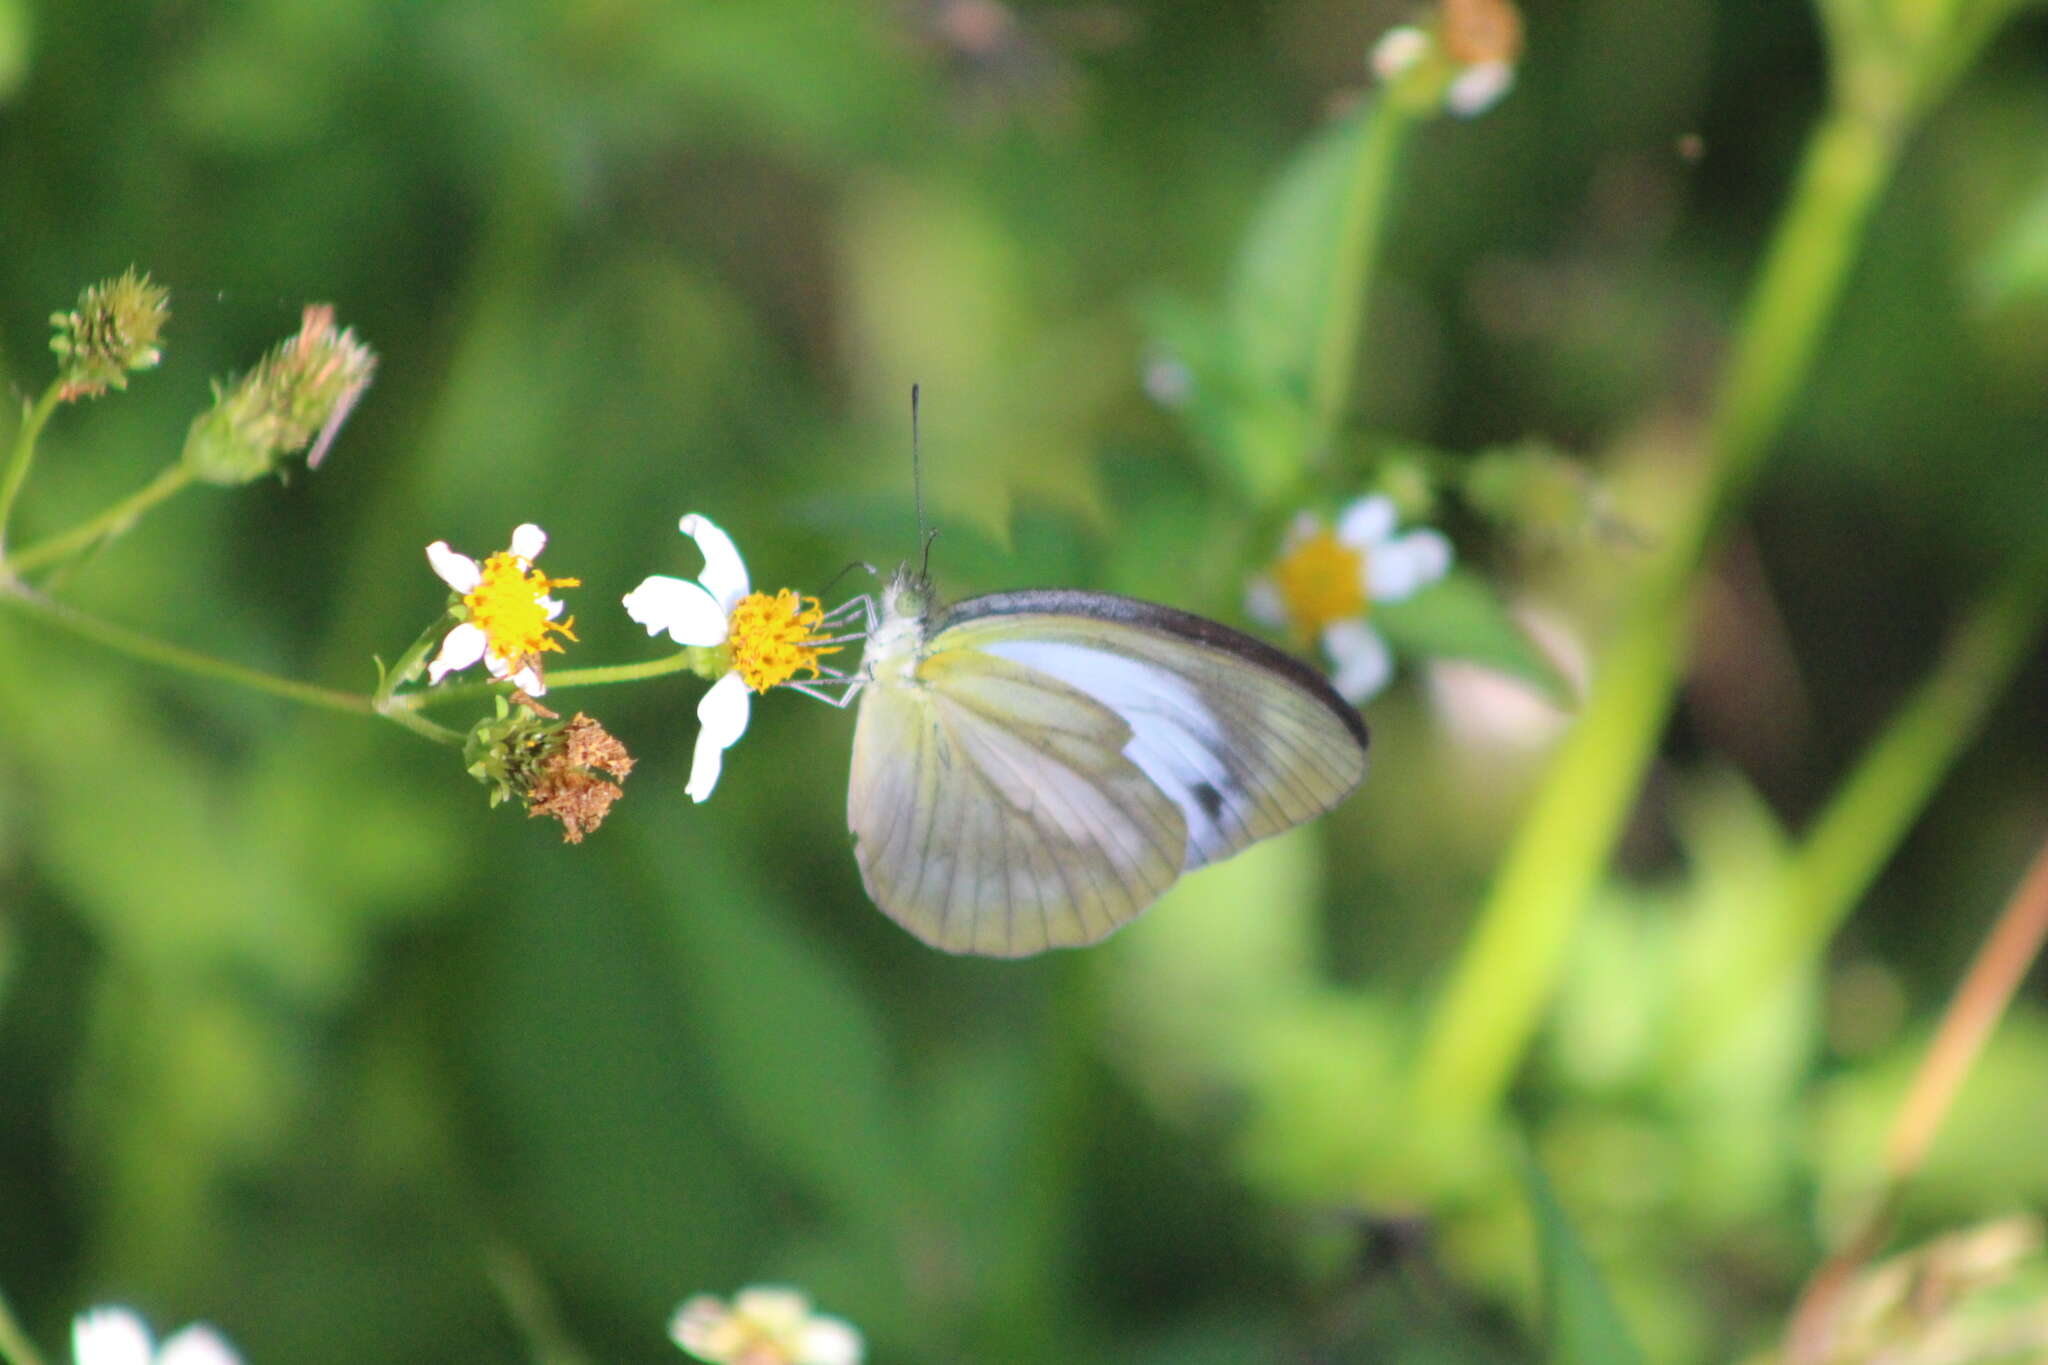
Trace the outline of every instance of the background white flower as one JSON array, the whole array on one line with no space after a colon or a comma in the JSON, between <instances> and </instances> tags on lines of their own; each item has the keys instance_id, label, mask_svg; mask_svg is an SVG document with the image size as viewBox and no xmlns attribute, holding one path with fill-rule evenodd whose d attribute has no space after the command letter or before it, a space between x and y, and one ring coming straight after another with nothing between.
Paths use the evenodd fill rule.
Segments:
<instances>
[{"instance_id":1,"label":"background white flower","mask_svg":"<svg viewBox=\"0 0 2048 1365\"><path fill-rule=\"evenodd\" d=\"M746 566L730 536L706 518L694 513L681 517L678 529L695 541L706 562L696 582L660 575L650 576L622 599L628 615L654 635L665 632L679 645L714 648L727 642L732 612L751 591ZM740 673L729 672L715 682L696 707L700 727L686 792L695 801L702 802L712 793L722 769L722 754L744 734L750 717L751 693Z\"/></svg>"},{"instance_id":2,"label":"background white flower","mask_svg":"<svg viewBox=\"0 0 2048 1365\"><path fill-rule=\"evenodd\" d=\"M1332 687L1355 705L1377 693L1391 679L1393 664L1390 648L1367 620L1372 604L1400 601L1441 579L1450 569L1454 554L1447 538L1431 528L1419 528L1397 535L1398 513L1389 497L1374 495L1354 501L1342 510L1334 529L1314 514L1302 513L1291 526L1281 554L1268 570L1248 585L1246 611L1264 624L1289 630L1299 641L1318 641L1333 665Z\"/></svg>"},{"instance_id":3,"label":"background white flower","mask_svg":"<svg viewBox=\"0 0 2048 1365\"><path fill-rule=\"evenodd\" d=\"M125 1307L107 1306L92 1308L74 1319L72 1337L74 1365L241 1365L241 1359L216 1330L205 1324L193 1324L174 1334L158 1348L153 1345L150 1332L141 1317Z\"/></svg>"},{"instance_id":4,"label":"background white flower","mask_svg":"<svg viewBox=\"0 0 2048 1365\"><path fill-rule=\"evenodd\" d=\"M697 1295L686 1301L670 1319L670 1337L684 1350L713 1365L860 1365L865 1346L860 1332L838 1317L813 1313L808 1295L792 1288L757 1286L741 1290L730 1305L714 1295Z\"/></svg>"}]
</instances>

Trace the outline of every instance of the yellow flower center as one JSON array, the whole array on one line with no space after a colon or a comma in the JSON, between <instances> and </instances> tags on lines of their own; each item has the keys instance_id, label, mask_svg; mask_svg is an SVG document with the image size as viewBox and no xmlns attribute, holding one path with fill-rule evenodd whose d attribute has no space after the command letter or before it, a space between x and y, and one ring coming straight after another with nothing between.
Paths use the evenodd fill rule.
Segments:
<instances>
[{"instance_id":1,"label":"yellow flower center","mask_svg":"<svg viewBox=\"0 0 2048 1365\"><path fill-rule=\"evenodd\" d=\"M1305 640L1313 638L1333 622L1363 616L1369 604L1364 587L1364 551L1341 543L1329 528L1323 527L1291 548L1273 566L1272 579L1291 626Z\"/></svg>"},{"instance_id":2,"label":"yellow flower center","mask_svg":"<svg viewBox=\"0 0 2048 1365\"><path fill-rule=\"evenodd\" d=\"M550 578L533 567L529 560L505 550L490 555L480 568L480 583L462 599L472 622L486 633L488 653L497 658L510 661L523 660L544 651L561 651L561 646L551 632L573 640L573 617L562 621L550 620L544 601L555 588L580 586L580 579Z\"/></svg>"},{"instance_id":3,"label":"yellow flower center","mask_svg":"<svg viewBox=\"0 0 2048 1365\"><path fill-rule=\"evenodd\" d=\"M841 646L823 644L814 633L821 623L824 609L816 597L802 597L786 587L773 596L758 592L747 595L734 607L729 620L728 645L733 668L753 691L764 692L806 669L813 678L819 675L818 656L839 651Z\"/></svg>"}]
</instances>

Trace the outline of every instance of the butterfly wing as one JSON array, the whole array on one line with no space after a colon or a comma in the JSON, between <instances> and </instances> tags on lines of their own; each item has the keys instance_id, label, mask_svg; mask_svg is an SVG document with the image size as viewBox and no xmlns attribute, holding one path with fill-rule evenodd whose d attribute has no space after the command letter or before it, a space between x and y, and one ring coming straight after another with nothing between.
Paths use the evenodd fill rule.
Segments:
<instances>
[{"instance_id":1,"label":"butterfly wing","mask_svg":"<svg viewBox=\"0 0 2048 1365\"><path fill-rule=\"evenodd\" d=\"M1179 808L1123 752L1133 732L1115 713L1053 677L982 651L947 649L923 660L916 682L872 687L861 697L849 788L849 818L864 883L876 904L916 936L946 951L1012 957L1097 941L1147 907L1180 873L1187 832Z\"/></svg>"},{"instance_id":2,"label":"butterfly wing","mask_svg":"<svg viewBox=\"0 0 2048 1365\"><path fill-rule=\"evenodd\" d=\"M959 603L932 624L912 677L871 687L862 699L849 790L849 817L865 882L875 902L920 938L947 951L1013 956L1096 941L1138 914L1179 875L1330 809L1363 779L1367 734L1357 715L1311 670L1268 646L1204 618L1109 594L1054 591L999 594Z\"/></svg>"},{"instance_id":3,"label":"butterfly wing","mask_svg":"<svg viewBox=\"0 0 2048 1365\"><path fill-rule=\"evenodd\" d=\"M1356 710L1337 696L1320 675L1286 654L1211 620L1149 603L1108 594L1057 590L997 594L960 603L936 623L932 648L983 650L1061 680L1114 711L1134 732L1125 752L1181 810L1189 834L1184 865L1188 870L1231 856L1256 840L1272 836L1332 809L1358 785L1365 773L1368 735Z\"/></svg>"}]
</instances>

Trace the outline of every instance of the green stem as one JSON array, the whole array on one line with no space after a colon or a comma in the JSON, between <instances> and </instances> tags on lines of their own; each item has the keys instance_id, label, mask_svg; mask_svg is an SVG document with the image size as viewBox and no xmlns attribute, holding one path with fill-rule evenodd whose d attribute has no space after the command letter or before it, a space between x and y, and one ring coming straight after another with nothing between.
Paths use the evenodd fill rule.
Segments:
<instances>
[{"instance_id":1,"label":"green stem","mask_svg":"<svg viewBox=\"0 0 2048 1365\"><path fill-rule=\"evenodd\" d=\"M149 509L186 487L193 477L186 466L179 462L162 470L150 483L86 521L24 549L11 557L12 567L18 571L27 571L65 557L102 539L109 539L125 532Z\"/></svg>"},{"instance_id":2,"label":"green stem","mask_svg":"<svg viewBox=\"0 0 2048 1365\"><path fill-rule=\"evenodd\" d=\"M1701 1002L1693 1025L1684 1030L1687 1048L1701 1056L1801 967L1814 962L1882 869L1964 747L1979 733L1984 717L2026 660L2048 614L2048 543L2020 556L1953 634L1940 661L1837 790L1789 862L1776 902L1764 919L1768 927L1741 962L1716 976L1715 990Z\"/></svg>"},{"instance_id":3,"label":"green stem","mask_svg":"<svg viewBox=\"0 0 2048 1365\"><path fill-rule=\"evenodd\" d=\"M1396 90L1381 100L1370 112L1358 140L1353 168L1345 189L1335 241L1337 256L1329 276L1331 306L1326 313L1310 376L1310 456L1326 451L1343 417L1358 366L1357 347L1365 328L1371 301L1370 270L1378 255L1388 216L1393 173L1417 116Z\"/></svg>"},{"instance_id":4,"label":"green stem","mask_svg":"<svg viewBox=\"0 0 2048 1365\"><path fill-rule=\"evenodd\" d=\"M174 645L99 619L47 598L23 585L0 586L0 604L10 604L54 626L136 658L203 677L209 677L309 705L352 714L371 715L371 702L367 697L290 680Z\"/></svg>"},{"instance_id":5,"label":"green stem","mask_svg":"<svg viewBox=\"0 0 2048 1365\"><path fill-rule=\"evenodd\" d=\"M61 386L54 381L25 413L5 468L0 474L0 567L6 564L5 548L6 536L13 509L33 462L39 436L60 400Z\"/></svg>"},{"instance_id":6,"label":"green stem","mask_svg":"<svg viewBox=\"0 0 2048 1365\"><path fill-rule=\"evenodd\" d=\"M1673 530L1597 664L1586 710L1558 752L1498 872L1471 938L1428 1022L1414 1084L1417 1109L1425 1121L1481 1123L1496 1110L1554 990L1568 942L1605 866L1651 758L1678 682L1691 620L1691 592L1719 530L1740 507L1807 373L1862 236L1867 217L1896 162L1898 129L1838 105L1815 132L1788 207L1753 293L1711 424L1709 483L1684 523Z\"/></svg>"},{"instance_id":7,"label":"green stem","mask_svg":"<svg viewBox=\"0 0 2048 1365\"><path fill-rule=\"evenodd\" d=\"M665 658L634 664L592 667L549 673L545 680L550 691L579 687L638 681L693 670L693 655L687 650ZM391 700L391 710L413 710L430 705L487 698L506 685L498 680L434 687L427 690L395 696Z\"/></svg>"},{"instance_id":8,"label":"green stem","mask_svg":"<svg viewBox=\"0 0 2048 1365\"><path fill-rule=\"evenodd\" d=\"M428 720L419 714L410 697L397 696L396 688L419 674L429 651L451 625L450 617L446 614L428 625L385 673L370 700L371 707L376 714L437 743L458 746L464 742L465 734Z\"/></svg>"},{"instance_id":9,"label":"green stem","mask_svg":"<svg viewBox=\"0 0 2048 1365\"><path fill-rule=\"evenodd\" d=\"M9 1365L44 1365L41 1357L15 1318L4 1294L0 1294L0 1360Z\"/></svg>"}]
</instances>

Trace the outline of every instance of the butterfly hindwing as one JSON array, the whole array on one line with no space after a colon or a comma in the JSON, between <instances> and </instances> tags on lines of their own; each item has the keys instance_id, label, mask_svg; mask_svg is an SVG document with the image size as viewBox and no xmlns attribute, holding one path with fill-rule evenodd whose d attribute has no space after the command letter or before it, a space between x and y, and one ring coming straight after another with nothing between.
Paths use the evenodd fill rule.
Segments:
<instances>
[{"instance_id":1,"label":"butterfly hindwing","mask_svg":"<svg viewBox=\"0 0 2048 1365\"><path fill-rule=\"evenodd\" d=\"M1133 730L1117 713L1055 677L982 650L942 647L922 661L914 683L874 687L862 697L849 786L849 820L864 881L873 900L914 935L946 951L1011 957L1097 941L1147 907L1180 873L1188 836L1180 808L1125 753Z\"/></svg>"}]
</instances>

